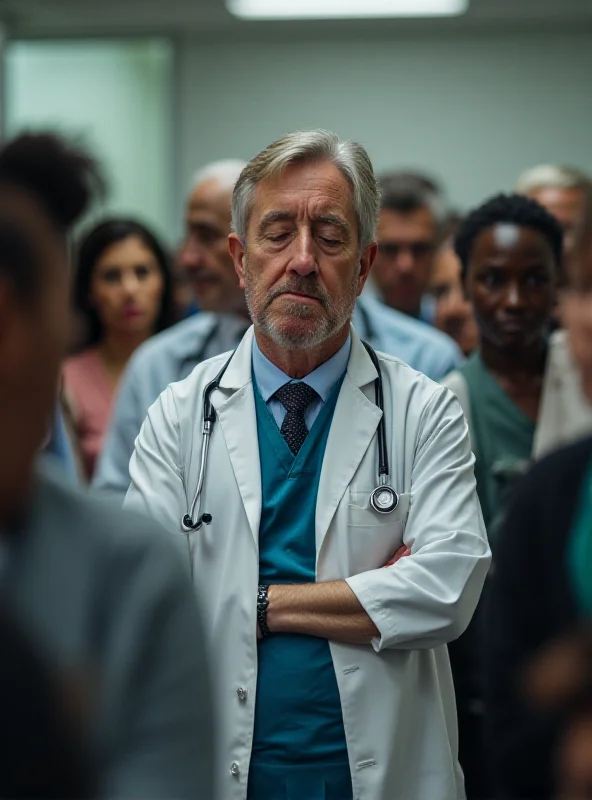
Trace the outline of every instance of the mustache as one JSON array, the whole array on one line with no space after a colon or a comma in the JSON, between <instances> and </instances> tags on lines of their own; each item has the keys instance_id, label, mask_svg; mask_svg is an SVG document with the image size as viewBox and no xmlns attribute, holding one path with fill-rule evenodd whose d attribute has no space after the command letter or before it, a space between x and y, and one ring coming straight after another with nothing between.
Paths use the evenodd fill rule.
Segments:
<instances>
[{"instance_id":1,"label":"mustache","mask_svg":"<svg viewBox=\"0 0 592 800\"><path fill-rule=\"evenodd\" d=\"M294 276L270 291L267 300L266 307L269 306L274 299L283 294L288 293L305 294L319 301L324 308L328 308L330 302L330 298L328 294L320 285L317 278L312 278L301 276Z\"/></svg>"}]
</instances>

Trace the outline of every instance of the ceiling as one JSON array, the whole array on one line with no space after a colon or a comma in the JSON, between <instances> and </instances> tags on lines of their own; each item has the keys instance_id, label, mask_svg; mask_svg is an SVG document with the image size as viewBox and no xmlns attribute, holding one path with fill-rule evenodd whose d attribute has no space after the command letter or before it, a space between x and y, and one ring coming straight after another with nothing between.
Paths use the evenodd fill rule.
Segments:
<instances>
[{"instance_id":1,"label":"ceiling","mask_svg":"<svg viewBox=\"0 0 592 800\"><path fill-rule=\"evenodd\" d=\"M176 35L187 33L195 34L252 35L261 32L298 31L324 35L333 31L354 33L362 28L379 27L381 31L405 33L422 30L445 31L500 28L509 29L529 29L592 28L592 0L471 0L469 12L461 17L433 20L344 21L287 23L283 22L239 22L226 11L222 0L0 0L0 16L11 38L165 34Z\"/></svg>"}]
</instances>

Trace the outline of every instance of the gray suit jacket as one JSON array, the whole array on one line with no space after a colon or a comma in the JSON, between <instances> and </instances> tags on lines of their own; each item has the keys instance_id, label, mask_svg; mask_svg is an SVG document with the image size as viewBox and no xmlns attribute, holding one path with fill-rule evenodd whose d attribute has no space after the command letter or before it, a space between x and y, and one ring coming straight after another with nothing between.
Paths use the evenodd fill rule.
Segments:
<instances>
[{"instance_id":1,"label":"gray suit jacket","mask_svg":"<svg viewBox=\"0 0 592 800\"><path fill-rule=\"evenodd\" d=\"M64 484L57 477L39 472L34 488L28 518L8 546L0 583L23 626L53 669L82 678L90 701L89 732L99 772L101 796L112 798L211 798L212 727L208 679L204 655L204 636L187 569L166 533L149 520L121 510Z\"/></svg>"}]
</instances>

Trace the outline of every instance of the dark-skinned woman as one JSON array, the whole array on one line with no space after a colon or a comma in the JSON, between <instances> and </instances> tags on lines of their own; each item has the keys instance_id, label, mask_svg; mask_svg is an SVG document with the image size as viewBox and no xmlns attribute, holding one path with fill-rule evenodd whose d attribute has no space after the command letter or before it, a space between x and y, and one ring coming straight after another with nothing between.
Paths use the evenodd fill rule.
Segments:
<instances>
[{"instance_id":1,"label":"dark-skinned woman","mask_svg":"<svg viewBox=\"0 0 592 800\"><path fill-rule=\"evenodd\" d=\"M498 195L474 210L462 222L455 239L455 249L461 262L464 288L473 308L479 332L480 346L457 372L452 373L444 382L460 399L470 430L479 498L495 558L495 533L507 506L509 493L516 480L530 465L542 397L547 359L549 322L556 299L556 284L561 256L562 232L556 220L535 201L516 195ZM459 717L459 756L465 775L468 800L485 800L493 796L484 743L484 673L483 644L486 625L487 588L467 633L450 646Z\"/></svg>"}]
</instances>

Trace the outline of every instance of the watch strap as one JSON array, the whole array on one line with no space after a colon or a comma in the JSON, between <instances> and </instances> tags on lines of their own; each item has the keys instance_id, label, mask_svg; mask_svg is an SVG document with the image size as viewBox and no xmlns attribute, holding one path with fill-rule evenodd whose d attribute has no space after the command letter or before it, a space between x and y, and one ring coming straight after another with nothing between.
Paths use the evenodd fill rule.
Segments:
<instances>
[{"instance_id":1,"label":"watch strap","mask_svg":"<svg viewBox=\"0 0 592 800\"><path fill-rule=\"evenodd\" d=\"M270 631L267 622L267 612L269 604L268 590L270 586L266 585L259 585L257 595L257 620L260 632L263 638L270 636Z\"/></svg>"}]
</instances>

